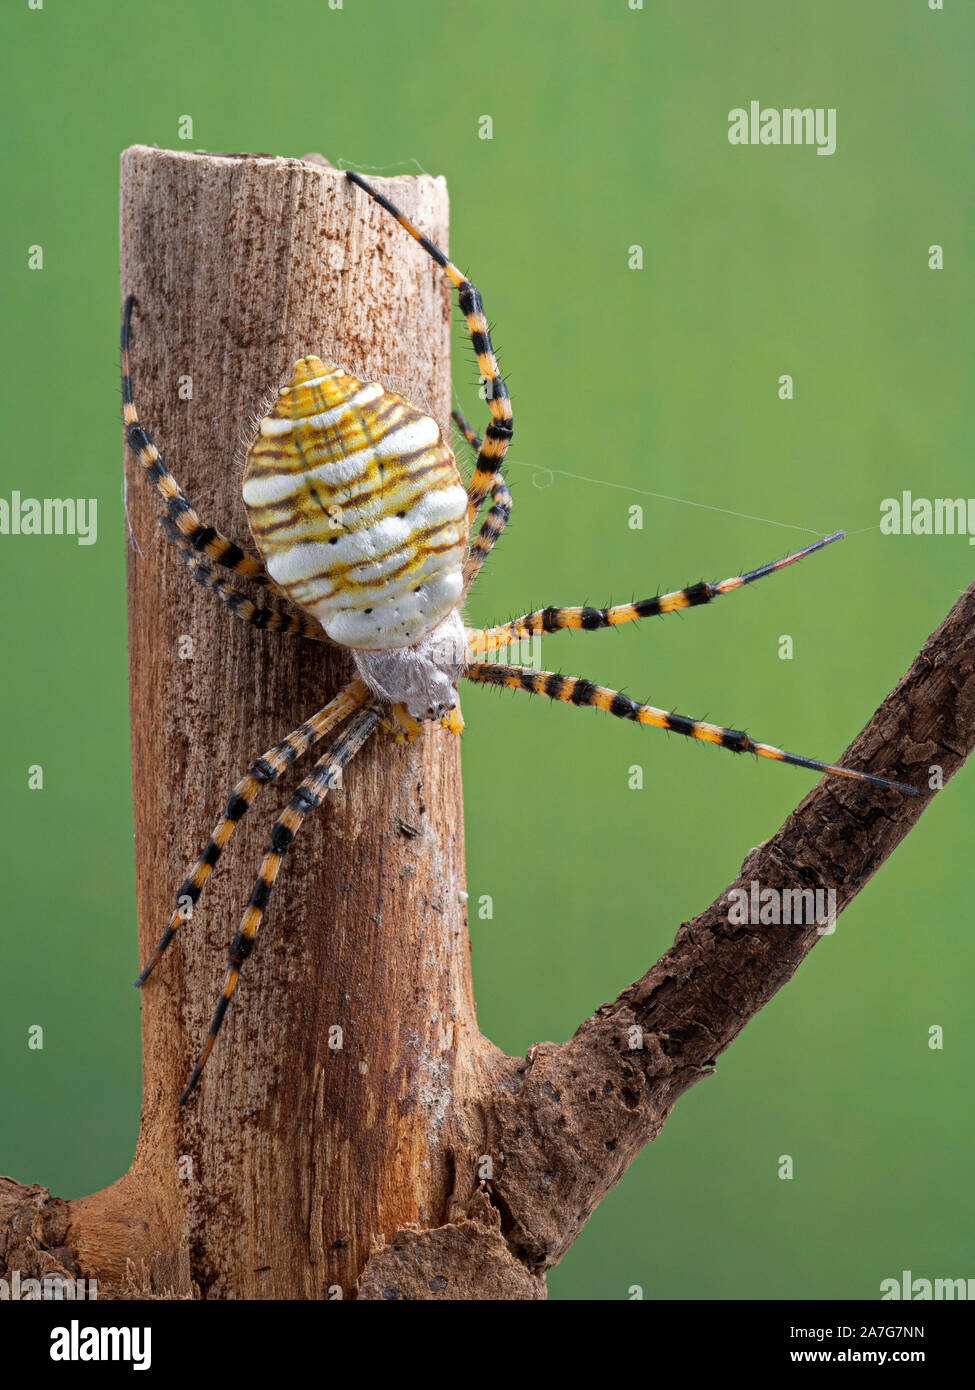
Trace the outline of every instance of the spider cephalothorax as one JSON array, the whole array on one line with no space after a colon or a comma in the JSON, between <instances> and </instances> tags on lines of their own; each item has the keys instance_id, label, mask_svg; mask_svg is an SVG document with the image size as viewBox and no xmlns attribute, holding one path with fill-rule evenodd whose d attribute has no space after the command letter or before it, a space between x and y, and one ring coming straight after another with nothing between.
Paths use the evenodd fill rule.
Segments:
<instances>
[{"instance_id":1,"label":"spider cephalothorax","mask_svg":"<svg viewBox=\"0 0 975 1390\"><path fill-rule=\"evenodd\" d=\"M353 657L362 678L371 689L394 705L403 705L408 716L420 720L439 718L456 731L456 720L451 721L450 715L458 706L457 685L465 670L468 636L458 612L454 610L446 616L427 634L412 646L381 651L353 650Z\"/></svg>"},{"instance_id":2,"label":"spider cephalothorax","mask_svg":"<svg viewBox=\"0 0 975 1390\"><path fill-rule=\"evenodd\" d=\"M143 984L196 901L231 834L263 787L330 734L331 740L273 827L258 879L230 949L230 967L206 1042L180 1101L184 1101L199 1079L259 927L277 872L307 813L320 804L340 772L380 724L400 739L418 737L423 721L439 718L451 731L461 731L456 684L462 678L541 694L723 746L887 789L914 792L913 787L791 754L736 731L660 710L584 679L494 661L516 639L568 629L594 630L705 603L777 571L840 538L839 532L742 575L611 608L548 607L489 629L465 630L461 618L462 601L511 514L511 497L500 470L512 433L511 401L499 373L479 294L462 273L385 198L354 173L346 177L387 210L437 263L458 291L491 416L482 440L456 412L453 418L478 456L466 489L438 424L399 395L310 356L301 358L260 424L246 461L242 498L263 564L199 519L138 419L133 397L129 352L133 297L126 298L122 330L122 397L127 442L166 501L164 528L199 583L216 593L236 615L260 629L333 642L351 650L359 675L316 714L256 760L233 790L204 850L182 886L168 926L136 983ZM208 560L291 599L295 612L259 606L232 582L217 575ZM491 503L473 540L470 531L488 497Z\"/></svg>"}]
</instances>

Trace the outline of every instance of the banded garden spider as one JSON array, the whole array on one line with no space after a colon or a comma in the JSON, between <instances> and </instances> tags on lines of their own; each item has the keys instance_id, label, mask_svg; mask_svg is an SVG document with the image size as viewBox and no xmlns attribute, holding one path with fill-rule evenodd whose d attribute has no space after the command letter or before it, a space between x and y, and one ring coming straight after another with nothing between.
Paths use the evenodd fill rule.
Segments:
<instances>
[{"instance_id":1,"label":"banded garden spider","mask_svg":"<svg viewBox=\"0 0 975 1390\"><path fill-rule=\"evenodd\" d=\"M260 426L247 456L242 491L252 534L264 564L199 519L138 418L129 363L133 296L125 301L121 337L123 416L126 440L167 504L163 528L198 582L218 596L236 616L258 628L349 647L359 674L319 711L257 759L235 787L199 859L182 885L169 924L135 983L144 984L192 908L232 834L261 789L327 737L326 747L273 826L260 873L229 951L229 971L204 1045L179 1103L184 1103L200 1078L263 917L280 865L309 811L318 807L335 779L380 724L402 740L418 737L424 720L438 719L454 733L463 729L456 697L459 678L533 692L722 746L887 789L914 793L910 786L782 751L736 731L664 711L580 678L486 660L516 639L568 629L596 630L707 603L788 566L842 537L840 531L739 576L613 607L547 607L487 629L465 629L459 607L509 518L512 498L500 470L513 430L509 395L500 375L477 289L395 206L354 172L346 177L384 208L427 252L455 286L472 341L491 417L482 440L456 411L453 418L478 455L466 490L438 425L400 396L310 356L299 361ZM256 605L243 590L217 574L208 561L294 601L296 613ZM472 543L469 534L488 496L491 504Z\"/></svg>"}]
</instances>

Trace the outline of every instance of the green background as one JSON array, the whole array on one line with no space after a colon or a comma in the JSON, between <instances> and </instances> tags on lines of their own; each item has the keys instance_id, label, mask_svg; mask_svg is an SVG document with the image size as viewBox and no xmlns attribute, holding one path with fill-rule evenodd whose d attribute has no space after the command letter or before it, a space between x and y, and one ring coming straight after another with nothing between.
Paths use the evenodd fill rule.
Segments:
<instances>
[{"instance_id":1,"label":"green background","mask_svg":"<svg viewBox=\"0 0 975 1390\"><path fill-rule=\"evenodd\" d=\"M0 1170L72 1197L104 1186L128 1167L138 1129L139 1064L127 706L118 360L118 152L136 141L180 148L178 118L193 116L192 148L323 154L366 172L441 172L450 180L452 252L483 289L518 425L509 463L515 515L470 604L469 621L499 620L538 604L619 601L754 566L839 526L850 538L782 575L706 609L612 632L546 638L546 660L671 709L715 719L810 756L837 757L971 578L975 554L962 537L882 537L879 502L905 488L925 497L975 495L971 464L973 8L954 0L932 13L925 0L723 0L465 5L445 0L260 3L16 3L4 6L4 190L3 494L99 497L99 542L0 536L3 674L0 743L5 898L0 995ZM885 1276L973 1277L971 1181L972 775L963 771L787 986L692 1092L602 1205L549 1283L555 1299L623 1299L639 1284L646 1298L876 1298ZM814 782L809 775L521 695L468 688L464 747L469 891L494 897L493 921L471 920L481 1027L509 1053L570 1034L582 1018L647 968ZM767 106L837 107L837 151L730 146L727 112L754 99ZM457 322L457 400L479 420L471 357ZM44 791L28 791L26 767L44 765ZM927 269L929 244L945 246L945 270ZM44 271L27 270L27 247L43 244ZM776 396L783 372L795 376L794 402ZM25 1046L30 1025L44 1025L44 1050ZM944 1027L944 1050L928 1049L929 1026ZM793 1155L795 1179L777 1177L781 1154ZM780 635L794 637L794 659L778 659ZM643 246L644 269L627 268L631 245ZM644 767L643 790L627 787L633 763ZM493 116L493 140L477 138L482 115ZM630 506L643 506L643 529L627 526Z\"/></svg>"}]
</instances>

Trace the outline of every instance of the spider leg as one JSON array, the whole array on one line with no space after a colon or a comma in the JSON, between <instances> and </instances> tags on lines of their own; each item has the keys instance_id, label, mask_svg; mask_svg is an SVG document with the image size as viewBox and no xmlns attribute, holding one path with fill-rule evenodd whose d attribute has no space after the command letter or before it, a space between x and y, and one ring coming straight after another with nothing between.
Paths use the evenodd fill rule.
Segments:
<instances>
[{"instance_id":1,"label":"spider leg","mask_svg":"<svg viewBox=\"0 0 975 1390\"><path fill-rule=\"evenodd\" d=\"M492 505L475 539L472 543L463 570L464 588L462 593L466 594L491 550L504 529L512 511L512 498L506 483L499 470L491 486ZM473 448L479 452L482 442L459 410L453 410L452 418Z\"/></svg>"},{"instance_id":2,"label":"spider leg","mask_svg":"<svg viewBox=\"0 0 975 1390\"><path fill-rule=\"evenodd\" d=\"M317 808L324 799L337 774L364 744L382 717L383 706L376 701L358 712L295 791L286 809L275 823L256 884L229 952L230 966L206 1041L186 1087L179 1097L180 1104L184 1103L196 1085L215 1041L244 963L252 952L256 935L283 857L293 842L309 810Z\"/></svg>"},{"instance_id":3,"label":"spider leg","mask_svg":"<svg viewBox=\"0 0 975 1390\"><path fill-rule=\"evenodd\" d=\"M908 785L851 769L795 755L752 739L745 733L689 718L636 702L621 693L580 678L516 666L478 663L467 668L464 675L472 681L523 690L548 696L555 700L602 709L616 716L715 744L735 752L747 752L795 766L865 782L875 786L916 795L916 789Z\"/></svg>"},{"instance_id":4,"label":"spider leg","mask_svg":"<svg viewBox=\"0 0 975 1390\"><path fill-rule=\"evenodd\" d=\"M144 984L187 916L187 902L191 911L199 900L204 886L236 827L250 808L262 786L274 781L301 756L318 742L342 720L359 708L369 694L362 681L354 680L320 711L254 761L247 773L233 788L223 814L217 823L202 853L177 894L177 905L161 938L135 982L136 988Z\"/></svg>"},{"instance_id":5,"label":"spider leg","mask_svg":"<svg viewBox=\"0 0 975 1390\"><path fill-rule=\"evenodd\" d=\"M189 544L215 561L245 578L267 579L262 563L210 526L204 525L167 467L148 433L140 423L134 402L131 375L129 349L134 296L128 295L125 301L121 333L121 356L123 416L126 441L165 501L168 515Z\"/></svg>"},{"instance_id":6,"label":"spider leg","mask_svg":"<svg viewBox=\"0 0 975 1390\"><path fill-rule=\"evenodd\" d=\"M239 588L216 574L203 560L168 517L163 517L162 526L199 584L217 595L237 617L260 630L300 636L333 645L318 622L309 615L298 611L292 614L276 609L259 607Z\"/></svg>"},{"instance_id":7,"label":"spider leg","mask_svg":"<svg viewBox=\"0 0 975 1390\"><path fill-rule=\"evenodd\" d=\"M844 536L840 530L778 560L742 574L714 583L701 582L690 587L657 597L600 609L588 607L546 607L490 629L471 630L469 641L472 649L479 654L487 654L507 645L510 641L536 633L550 633L567 629L595 630L619 625L643 618L709 603L716 598L783 569Z\"/></svg>"},{"instance_id":8,"label":"spider leg","mask_svg":"<svg viewBox=\"0 0 975 1390\"><path fill-rule=\"evenodd\" d=\"M479 531L471 545L463 567L464 595L468 591L488 555L507 524L512 508L512 498L507 485L499 471L492 482L490 492L492 504L486 515Z\"/></svg>"},{"instance_id":9,"label":"spider leg","mask_svg":"<svg viewBox=\"0 0 975 1390\"><path fill-rule=\"evenodd\" d=\"M479 292L474 286L431 241L420 232L398 208L353 171L347 171L347 177L394 217L444 271L459 293L459 304L465 318L477 359L491 418L482 441L469 487L468 523L472 525L500 467L513 433L512 411L506 386L501 378Z\"/></svg>"},{"instance_id":10,"label":"spider leg","mask_svg":"<svg viewBox=\"0 0 975 1390\"><path fill-rule=\"evenodd\" d=\"M475 452L479 452L482 446L482 439L472 428L460 410L455 409L451 413L451 417Z\"/></svg>"}]
</instances>

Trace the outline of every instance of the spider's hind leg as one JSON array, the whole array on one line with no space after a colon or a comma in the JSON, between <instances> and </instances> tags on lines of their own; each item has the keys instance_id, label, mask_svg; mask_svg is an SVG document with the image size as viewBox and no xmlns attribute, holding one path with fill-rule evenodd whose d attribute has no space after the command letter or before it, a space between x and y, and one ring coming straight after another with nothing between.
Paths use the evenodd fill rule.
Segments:
<instances>
[{"instance_id":1,"label":"spider's hind leg","mask_svg":"<svg viewBox=\"0 0 975 1390\"><path fill-rule=\"evenodd\" d=\"M275 608L259 607L240 588L220 576L202 560L200 553L194 549L168 517L163 517L162 527L192 574L197 583L220 598L234 615L259 630L297 636L334 645L316 620L300 610L290 613Z\"/></svg>"}]
</instances>

